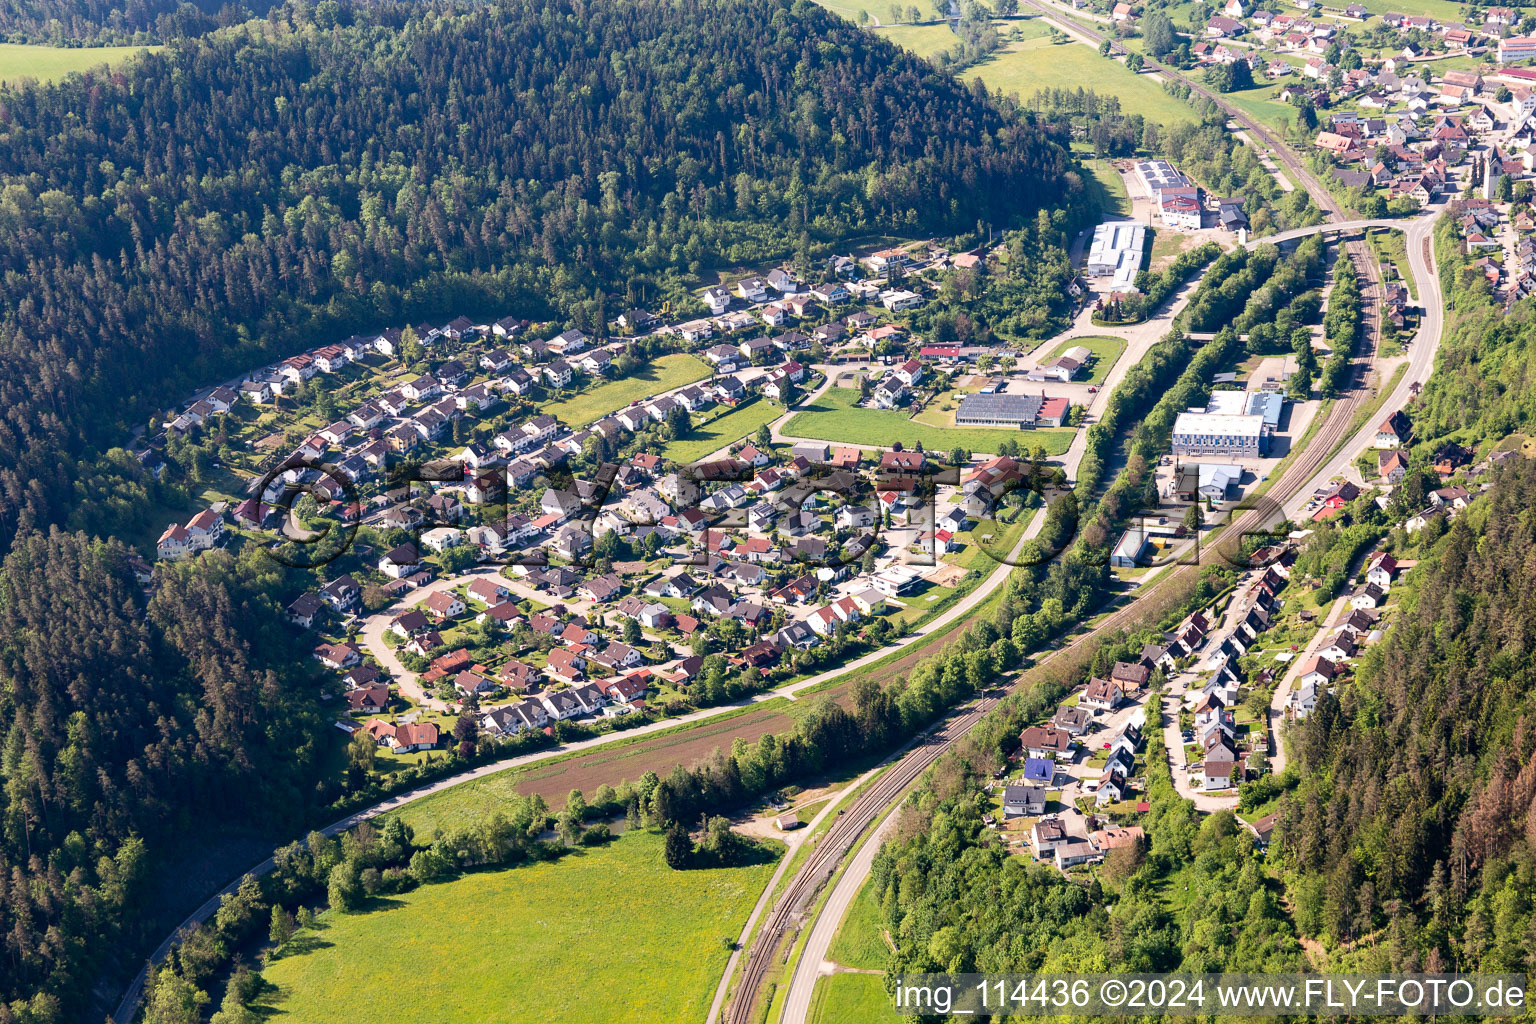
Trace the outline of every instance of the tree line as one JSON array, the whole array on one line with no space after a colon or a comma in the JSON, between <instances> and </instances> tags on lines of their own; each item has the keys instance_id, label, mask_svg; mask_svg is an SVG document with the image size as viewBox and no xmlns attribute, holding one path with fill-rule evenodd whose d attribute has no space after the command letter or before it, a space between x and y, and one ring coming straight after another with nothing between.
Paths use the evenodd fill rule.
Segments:
<instances>
[{"instance_id":1,"label":"tree line","mask_svg":"<svg viewBox=\"0 0 1536 1024\"><path fill-rule=\"evenodd\" d=\"M804 0L682 6L651 1L614 10L575 3L482 5L448 1L348 7L348 23L323 31L307 7L282 7L269 18L184 41L109 75L78 75L56 84L0 92L0 479L0 538L68 519L76 503L72 465L120 441L127 429L198 385L336 336L424 318L526 316L603 323L626 304L670 298L687 306L690 281L707 268L791 257L807 264L837 241L865 233L944 234L1012 223L1043 205L1071 201L1065 149L1032 121ZM76 526L111 528L82 510Z\"/></svg>"},{"instance_id":2,"label":"tree line","mask_svg":"<svg viewBox=\"0 0 1536 1024\"><path fill-rule=\"evenodd\" d=\"M1497 471L1494 486L1473 508L1458 516L1413 572L1392 589L1398 609L1390 631L1358 663L1354 681L1321 698L1314 713L1293 727L1290 743L1299 783L1280 803L1274 842L1302 931L1344 947L1360 970L1524 970L1536 961L1533 871L1536 860L1536 736L1533 732L1531 658L1536 534L1528 511L1536 497L1536 465L1516 458Z\"/></svg>"}]
</instances>

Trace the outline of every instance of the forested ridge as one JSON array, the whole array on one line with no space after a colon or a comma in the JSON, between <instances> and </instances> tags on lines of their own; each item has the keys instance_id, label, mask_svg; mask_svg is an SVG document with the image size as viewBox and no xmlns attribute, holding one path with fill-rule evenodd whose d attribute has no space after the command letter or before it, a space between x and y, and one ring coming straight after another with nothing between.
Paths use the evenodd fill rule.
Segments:
<instances>
[{"instance_id":1,"label":"forested ridge","mask_svg":"<svg viewBox=\"0 0 1536 1024\"><path fill-rule=\"evenodd\" d=\"M420 317L525 315L566 317L583 328L614 314L616 303L684 296L691 276L710 266L785 257L868 231L920 235L1008 225L1038 207L1071 201L1065 154L1052 133L805 0L732 3L537 4L524 0L500 5L394 4L344 9L349 25L321 29L303 6L172 47L118 73L0 94L0 541L25 527L66 520L75 501L69 459L120 442L130 424L194 386L325 338ZM106 527L83 510L72 525Z\"/></svg>"},{"instance_id":2,"label":"forested ridge","mask_svg":"<svg viewBox=\"0 0 1536 1024\"><path fill-rule=\"evenodd\" d=\"M1372 937L1369 953L1394 968L1528 970L1536 956L1536 684L1531 653L1536 637L1536 530L1530 511L1536 499L1536 466L1519 458L1504 468L1486 499L1455 520L1431 556L1415 570L1398 617L1387 637L1364 658L1354 684L1324 700L1290 738L1299 776L1296 790L1282 800L1276 834L1300 923L1307 930L1343 941Z\"/></svg>"},{"instance_id":3,"label":"forested ridge","mask_svg":"<svg viewBox=\"0 0 1536 1024\"><path fill-rule=\"evenodd\" d=\"M0 89L0 550L10 549L0 580L0 1019L48 1024L93 1014L157 936L147 934L152 880L172 843L279 818L291 828L334 799L317 764L320 692L279 613L292 586L271 563L216 553L167 570L147 604L120 544L94 539L142 526L151 488L132 456L120 450L134 426L197 386L351 332L452 315L552 317L590 330L626 303L684 300L699 272L718 266L821 254L854 236L952 234L1022 225L1039 208L1070 202L1081 181L1068 171L1063 136L805 1L455 4L431 4L288 4L262 20L184 39L113 74L76 76L56 85Z\"/></svg>"},{"instance_id":4,"label":"forested ridge","mask_svg":"<svg viewBox=\"0 0 1536 1024\"><path fill-rule=\"evenodd\" d=\"M258 0L248 5L205 0L198 5L181 0L0 0L0 41L54 45L93 45L136 44L199 35L243 20L251 14L246 6L264 9L269 5Z\"/></svg>"},{"instance_id":5,"label":"forested ridge","mask_svg":"<svg viewBox=\"0 0 1536 1024\"><path fill-rule=\"evenodd\" d=\"M6 727L0 746L0 849L6 869L0 873L0 1019L45 1023L81 1019L93 986L122 966L111 958L142 944L155 850L237 820L297 820L327 792L316 784L317 749L324 724L309 663L279 619L280 568L254 553L241 564L224 551L169 569L147 607L121 544L57 532L18 541L0 573L0 716Z\"/></svg>"}]
</instances>

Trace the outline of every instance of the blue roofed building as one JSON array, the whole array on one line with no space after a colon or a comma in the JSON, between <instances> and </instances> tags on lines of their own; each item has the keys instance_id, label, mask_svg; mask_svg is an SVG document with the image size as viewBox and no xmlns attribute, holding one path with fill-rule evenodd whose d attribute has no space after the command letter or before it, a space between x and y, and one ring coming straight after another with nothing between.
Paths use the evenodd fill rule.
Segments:
<instances>
[{"instance_id":1,"label":"blue roofed building","mask_svg":"<svg viewBox=\"0 0 1536 1024\"><path fill-rule=\"evenodd\" d=\"M1054 762L1050 759L1030 757L1025 760L1024 769L1024 777L1027 782L1051 783L1054 776Z\"/></svg>"}]
</instances>

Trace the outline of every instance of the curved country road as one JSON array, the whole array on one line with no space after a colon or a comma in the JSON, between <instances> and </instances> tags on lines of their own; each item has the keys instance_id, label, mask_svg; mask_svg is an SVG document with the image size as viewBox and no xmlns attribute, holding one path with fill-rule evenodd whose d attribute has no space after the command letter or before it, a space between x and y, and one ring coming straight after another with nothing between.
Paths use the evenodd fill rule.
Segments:
<instances>
[{"instance_id":1,"label":"curved country road","mask_svg":"<svg viewBox=\"0 0 1536 1024\"><path fill-rule=\"evenodd\" d=\"M729 704L720 705L622 732L615 732L490 764L390 797L318 829L323 834L331 837L360 823L448 789L490 775L634 737L688 727L745 706L782 698L794 699L799 692L822 685L888 657L963 618L1007 580L1012 564L999 563L982 582L950 609L903 637L898 643L876 650L847 664L800 681ZM246 874L260 876L272 871L274 863L270 857L246 870L192 912L164 939L130 983L111 1019L117 1024L130 1024L141 1004L150 965L162 963L182 932L207 920L217 911L221 897L236 890ZM1044 522L1044 514L1035 514L1010 555L1016 555L1021 546L1036 535ZM385 624L400 608L393 608L376 614L373 619ZM389 651L381 641L374 653ZM461 577L444 585L455 585L463 581ZM372 633L382 637L382 625Z\"/></svg>"},{"instance_id":2,"label":"curved country road","mask_svg":"<svg viewBox=\"0 0 1536 1024\"><path fill-rule=\"evenodd\" d=\"M1274 504L1242 513L1225 532L1226 544L1200 552L1201 563L1219 558L1221 549L1240 542L1245 533L1261 530L1283 513L1282 504L1304 499L1313 480L1331 470L1333 453L1348 446L1350 425L1370 398L1365 388L1355 388L1335 402L1307 449L1281 473L1272 490ZM824 909L812 922L805 953L795 967L782 1021L786 1024L804 1024L822 960L808 955L813 950L825 951L843 916L829 909L835 905L845 909L863 883L872 857L861 857L839 880ZM1409 248L1427 317L1403 389L1407 388L1422 366L1432 366L1441 328L1438 288L1425 242L1435 215L1429 214L1408 231ZM1192 85L1193 90L1210 98L1266 146L1337 222L1286 235L1294 238L1320 230L1362 228L1371 222L1346 222L1338 205L1291 152L1275 142L1266 130L1204 89ZM732 1023L748 1021L764 969L753 972L751 959L728 1018ZM1104 619L1089 636L1077 639L1046 658L1045 662L1097 634L1130 628L1141 612L1134 600ZM760 962L778 948L787 934L791 914L785 913L777 929L765 927L758 935L754 950ZM836 862L827 866L806 864L779 906L790 906L794 885L803 881L813 891L836 871ZM1379 271L1360 243L1350 243L1349 252L1370 287L1379 286ZM1368 369L1378 361L1379 321L1371 322L1369 342L1354 358ZM860 833L888 808L881 804L846 825ZM1197 571L1194 565L1173 566L1167 577L1178 577ZM1055 13L1038 0L1024 1L1047 16ZM943 743L947 747L970 729L968 723ZM1101 41L1105 36L1072 26L1074 34L1088 34ZM904 787L891 798L893 803L905 793ZM1406 228L1405 222L1392 222L1391 227ZM862 809L861 805L850 810L845 819ZM1358 436L1375 427L1367 423ZM798 897L808 907L810 896ZM795 915L794 926L803 923Z\"/></svg>"}]
</instances>

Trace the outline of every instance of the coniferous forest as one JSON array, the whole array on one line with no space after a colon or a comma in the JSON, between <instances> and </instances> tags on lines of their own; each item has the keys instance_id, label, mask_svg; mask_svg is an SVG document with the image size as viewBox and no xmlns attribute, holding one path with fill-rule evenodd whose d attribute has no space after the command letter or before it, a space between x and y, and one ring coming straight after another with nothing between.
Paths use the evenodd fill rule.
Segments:
<instances>
[{"instance_id":1,"label":"coniferous forest","mask_svg":"<svg viewBox=\"0 0 1536 1024\"><path fill-rule=\"evenodd\" d=\"M582 327L615 314L623 302L683 295L683 277L709 266L767 259L856 234L964 232L1067 200L1065 153L1044 130L810 3L748 3L532 4L457 6L388 5L332 11L327 29L303 8L275 10L269 20L177 43L120 74L0 94L0 537L71 519L74 460L120 442L129 426L198 383L323 339L420 316L565 315ZM83 508L70 525L97 527Z\"/></svg>"},{"instance_id":2,"label":"coniferous forest","mask_svg":"<svg viewBox=\"0 0 1536 1024\"><path fill-rule=\"evenodd\" d=\"M169 47L108 76L76 76L54 85L0 88L0 550L9 550L0 579L0 1021L66 1022L97 1013L154 940L143 921L155 867L186 832L298 817L335 797L317 785L318 689L280 616L282 581L271 564L215 554L169 570L147 606L121 543L102 539L143 522L150 487L124 446L135 428L194 387L334 337L423 318L528 316L592 327L631 303L681 299L705 269L829 251L853 237L943 235L1016 225L1077 198L1062 134L805 1L460 4L332 3L277 6L266 19L225 26L153 24L170 6L3 4L0 31L27 33L70 13L69 34L162 31Z\"/></svg>"},{"instance_id":3,"label":"coniferous forest","mask_svg":"<svg viewBox=\"0 0 1536 1024\"><path fill-rule=\"evenodd\" d=\"M1280 791L1273 842L1265 855L1229 810L1202 817L1173 788L1159 730L1148 733L1146 842L1114 851L1087 886L1009 853L983 821L986 779L1018 745L1018 728L1038 712L1022 703L1006 707L937 764L876 861L871 884L896 947L888 966L896 971L1290 971L1321 968L1302 948L1302 937L1326 941L1328 970L1528 972L1536 962L1536 690L1531 657L1536 586L1536 463L1516 458L1500 469L1487 496L1455 520L1401 587L1399 620L1362 660L1354 683L1321 697L1315 711L1288 733L1293 762L1269 783Z\"/></svg>"},{"instance_id":4,"label":"coniferous forest","mask_svg":"<svg viewBox=\"0 0 1536 1024\"><path fill-rule=\"evenodd\" d=\"M0 40L25 43L88 45L137 44L200 35L222 26L235 24L251 15L247 7L267 8L268 4L258 2L248 5L204 1L197 5L181 0L5 0L0 0Z\"/></svg>"}]
</instances>

